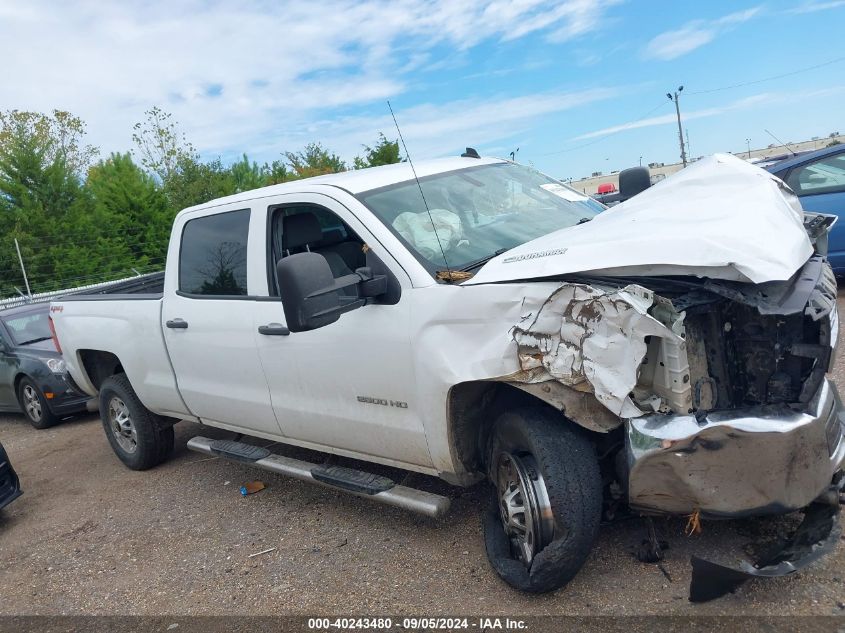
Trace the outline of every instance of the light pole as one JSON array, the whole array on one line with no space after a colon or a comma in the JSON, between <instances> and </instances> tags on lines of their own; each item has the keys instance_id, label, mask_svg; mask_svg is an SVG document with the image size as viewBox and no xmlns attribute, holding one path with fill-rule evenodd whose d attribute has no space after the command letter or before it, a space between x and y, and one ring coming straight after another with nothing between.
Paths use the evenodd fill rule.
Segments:
<instances>
[{"instance_id":1,"label":"light pole","mask_svg":"<svg viewBox=\"0 0 845 633\"><path fill-rule=\"evenodd\" d=\"M751 158L750 145L750 138L746 138L747 148L747 158L749 159Z\"/></svg>"},{"instance_id":2,"label":"light pole","mask_svg":"<svg viewBox=\"0 0 845 633\"><path fill-rule=\"evenodd\" d=\"M684 167L687 167L687 161L680 115L679 104L679 94L683 91L683 86L679 86L678 89L674 93L674 98L672 93L666 93L670 101L674 101L676 109L678 127L679 139L681 154L681 159Z\"/></svg>"},{"instance_id":3,"label":"light pole","mask_svg":"<svg viewBox=\"0 0 845 633\"><path fill-rule=\"evenodd\" d=\"M512 162L515 162L515 156L517 152L518 154L519 148L516 148L516 150L509 153L511 157Z\"/></svg>"},{"instance_id":4,"label":"light pole","mask_svg":"<svg viewBox=\"0 0 845 633\"><path fill-rule=\"evenodd\" d=\"M639 159L639 166L642 166L642 156L640 156Z\"/></svg>"}]
</instances>

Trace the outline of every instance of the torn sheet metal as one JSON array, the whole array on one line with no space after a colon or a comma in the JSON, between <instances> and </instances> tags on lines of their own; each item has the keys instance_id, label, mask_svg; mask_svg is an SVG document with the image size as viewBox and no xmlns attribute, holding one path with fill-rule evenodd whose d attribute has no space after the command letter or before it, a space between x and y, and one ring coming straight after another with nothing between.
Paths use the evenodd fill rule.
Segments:
<instances>
[{"instance_id":1,"label":"torn sheet metal","mask_svg":"<svg viewBox=\"0 0 845 633\"><path fill-rule=\"evenodd\" d=\"M832 551L838 543L841 531L838 521L839 508L826 504L814 503L806 509L804 518L794 534L778 553L756 564L743 560L735 566L717 563L693 556L691 560L692 570L689 598L690 602L705 602L719 597L733 591L740 585L750 578L767 578L785 576L800 570Z\"/></svg>"},{"instance_id":2,"label":"torn sheet metal","mask_svg":"<svg viewBox=\"0 0 845 633\"><path fill-rule=\"evenodd\" d=\"M731 155L717 154L700 160L626 201L600 214L589 222L557 231L514 248L488 262L465 285L549 277L584 272L606 275L686 275L745 282L761 283L789 279L814 252L803 222L803 212L796 196L777 178L765 171Z\"/></svg>"},{"instance_id":3,"label":"torn sheet metal","mask_svg":"<svg viewBox=\"0 0 845 633\"><path fill-rule=\"evenodd\" d=\"M662 399L651 389L644 389L646 399L637 403L630 397L638 382L640 367L647 353L646 337L662 338L681 352L678 363L688 374L682 329L682 316L675 312L669 303L662 300L655 307L655 295L649 290L639 285L630 285L618 290L608 290L580 284L567 284L556 290L544 303L532 320L516 325L511 332L516 343L520 374L509 378L518 382L537 383L553 380L582 391L592 391L597 399L615 415L627 418L643 415L640 405L655 411L662 410ZM685 403L690 397L689 375L679 388L680 396ZM665 322L648 313L654 307L655 311Z\"/></svg>"}]
</instances>

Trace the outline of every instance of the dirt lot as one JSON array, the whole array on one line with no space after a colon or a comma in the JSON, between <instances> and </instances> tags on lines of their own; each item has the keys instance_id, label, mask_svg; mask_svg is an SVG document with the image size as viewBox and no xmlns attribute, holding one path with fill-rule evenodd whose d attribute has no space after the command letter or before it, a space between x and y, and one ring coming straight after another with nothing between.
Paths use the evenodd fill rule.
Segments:
<instances>
[{"instance_id":1,"label":"dirt lot","mask_svg":"<svg viewBox=\"0 0 845 633\"><path fill-rule=\"evenodd\" d=\"M448 494L455 500L447 520L436 522L237 464L189 452L184 445L195 434L224 438L227 434L188 423L178 424L174 459L151 471L140 473L125 469L112 453L96 416L73 419L45 432L32 429L20 415L0 415L0 436L21 478L25 494L0 513L0 614L361 614L474 615L614 614L845 615L845 545L807 570L787 578L747 583L734 594L700 606L687 602L690 555L713 556L727 545L739 548L783 529L789 520L705 522L702 535L684 536L684 520L660 521L658 527L671 544L662 568L638 562L632 553L645 534L639 520L607 526L585 568L568 587L551 595L527 596L507 588L488 567L481 538L479 516L486 490L481 486L465 491L417 474L407 483ZM239 485L260 478L269 486L258 494L241 498ZM845 354L840 354L835 377L845 385ZM309 458L308 453L274 447L274 451ZM249 554L275 547L271 552L250 558ZM840 313L845 315L845 298L840 294Z\"/></svg>"}]
</instances>

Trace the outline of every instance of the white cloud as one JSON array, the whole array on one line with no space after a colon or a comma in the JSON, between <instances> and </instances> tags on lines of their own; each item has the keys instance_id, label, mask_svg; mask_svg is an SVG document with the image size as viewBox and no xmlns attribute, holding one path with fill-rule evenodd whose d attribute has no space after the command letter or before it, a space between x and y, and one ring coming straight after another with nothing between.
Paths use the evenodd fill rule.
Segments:
<instances>
[{"instance_id":1,"label":"white cloud","mask_svg":"<svg viewBox=\"0 0 845 633\"><path fill-rule=\"evenodd\" d=\"M334 148L335 142L324 133L332 110L377 104L406 91L411 74L487 40L510 40L530 35L554 38L578 36L596 28L612 0L522 0L515 2L504 0L363 0L355 4L342 0L231 3L224 0L189 0L185 2L106 3L96 0L61 3L33 0L24 3L0 2L0 59L5 60L0 87L0 109L70 110L89 122L90 140L107 151L129 149L132 124L153 104L172 112L192 141L206 154L252 151L255 145L291 150L290 139L309 140L302 131L317 135ZM512 99L486 105L484 120L513 121ZM541 96L539 109L564 106L565 96ZM462 120L456 103L438 107ZM372 142L375 136L362 134L357 142ZM525 103L526 112L539 111Z\"/></svg>"},{"instance_id":2,"label":"white cloud","mask_svg":"<svg viewBox=\"0 0 845 633\"><path fill-rule=\"evenodd\" d=\"M621 91L617 88L599 88L575 92L546 92L510 98L456 101L440 105L424 104L397 111L396 115L404 137L413 158L424 158L452 153L469 145L491 152L497 142L514 137L536 122L541 117L587 105L618 96ZM380 131L391 137L396 137L393 121L385 107L382 114L342 117L313 121L279 130L285 137L268 139L265 145L256 147L260 153L271 153L279 147L295 147L315 138L326 141L342 155L351 156L361 151L361 143L375 138Z\"/></svg>"},{"instance_id":3,"label":"white cloud","mask_svg":"<svg viewBox=\"0 0 845 633\"><path fill-rule=\"evenodd\" d=\"M709 117L720 115L733 110L743 109L781 99L781 97L766 92L741 99L725 105L721 106L686 112L682 114L683 121ZM605 128L577 136L572 141L583 140L614 134L626 130L670 124L675 124L677 120L676 113L672 113L638 120L615 126Z\"/></svg>"},{"instance_id":4,"label":"white cloud","mask_svg":"<svg viewBox=\"0 0 845 633\"><path fill-rule=\"evenodd\" d=\"M712 41L719 35L733 26L749 20L760 13L762 7L754 7L741 11L735 12L714 20L696 20L688 23L680 28L662 33L653 38L646 47L644 53L645 59L654 59L668 61L684 55Z\"/></svg>"},{"instance_id":5,"label":"white cloud","mask_svg":"<svg viewBox=\"0 0 845 633\"><path fill-rule=\"evenodd\" d=\"M845 7L845 0L830 0L828 1L809 1L788 10L787 13L797 14L810 13L838 8Z\"/></svg>"}]
</instances>

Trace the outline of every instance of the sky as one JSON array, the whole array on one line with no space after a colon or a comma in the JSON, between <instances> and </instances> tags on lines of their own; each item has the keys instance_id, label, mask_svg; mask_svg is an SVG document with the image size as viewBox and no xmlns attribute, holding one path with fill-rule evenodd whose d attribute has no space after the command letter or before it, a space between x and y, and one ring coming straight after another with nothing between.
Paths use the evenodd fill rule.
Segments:
<instances>
[{"instance_id":1,"label":"sky","mask_svg":"<svg viewBox=\"0 0 845 633\"><path fill-rule=\"evenodd\" d=\"M787 143L845 130L845 38L845 0L679 2L659 0L422 0L298 1L150 0L143 2L0 0L0 110L68 110L87 121L89 141L107 152L130 150L133 125L154 105L171 112L202 157L230 162L244 153L263 163L316 140L349 161L383 132L391 140L397 136L387 105L390 100L413 160L458 154L468 145L485 155L509 155L560 179L575 178L652 162L678 162L679 150L674 106L665 95L683 85L679 104L692 156L741 150L774 144L766 129Z\"/></svg>"}]
</instances>

